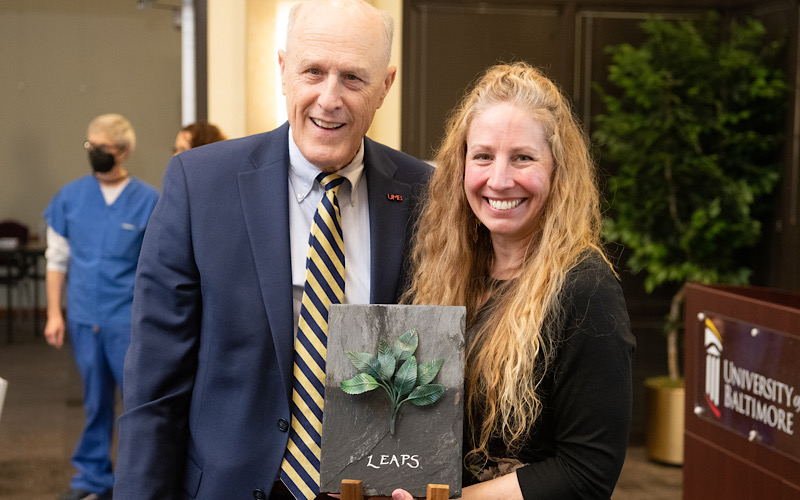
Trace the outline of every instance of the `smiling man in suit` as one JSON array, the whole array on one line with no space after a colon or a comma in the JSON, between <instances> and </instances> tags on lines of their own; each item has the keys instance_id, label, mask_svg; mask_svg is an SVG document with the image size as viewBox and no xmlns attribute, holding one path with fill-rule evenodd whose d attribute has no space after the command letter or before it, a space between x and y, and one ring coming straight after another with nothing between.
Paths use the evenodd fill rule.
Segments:
<instances>
[{"instance_id":1,"label":"smiling man in suit","mask_svg":"<svg viewBox=\"0 0 800 500\"><path fill-rule=\"evenodd\" d=\"M147 228L136 280L131 344L125 363L124 414L120 417L115 499L314 498L318 491L313 439L292 437L306 419L298 409L298 369L306 367L295 354L295 340L307 318L328 315L324 304L317 314L306 314L309 288L330 290L327 284L307 285L307 265L321 260L310 257L309 245L320 200L333 199L335 224L327 219L328 231L340 227L341 273L322 271L325 276L337 274L342 294L332 303L394 303L405 284L404 265L417 199L430 173L427 164L364 137L394 80L397 68L390 66L392 19L361 0L313 0L295 5L290 15L286 49L278 52L283 92L287 99L288 123L270 132L193 149L171 158L164 177L163 192ZM331 179L336 179L332 198L324 192ZM291 450L293 441L301 446L299 455Z\"/></svg>"}]
</instances>

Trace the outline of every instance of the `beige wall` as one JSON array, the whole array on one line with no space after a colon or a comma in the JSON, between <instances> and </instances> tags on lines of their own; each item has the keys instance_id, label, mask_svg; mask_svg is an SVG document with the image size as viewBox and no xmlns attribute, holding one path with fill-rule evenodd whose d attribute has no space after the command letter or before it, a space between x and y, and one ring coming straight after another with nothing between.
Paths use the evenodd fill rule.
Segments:
<instances>
[{"instance_id":1,"label":"beige wall","mask_svg":"<svg viewBox=\"0 0 800 500\"><path fill-rule=\"evenodd\" d=\"M245 65L246 57L246 0L207 0L208 16L208 120L216 124L230 137L240 137L248 134L246 126L247 102L245 89L246 83Z\"/></svg>"},{"instance_id":2,"label":"beige wall","mask_svg":"<svg viewBox=\"0 0 800 500\"><path fill-rule=\"evenodd\" d=\"M285 119L285 103L279 97L280 83L277 53L282 46L282 37L275 35L283 31L279 25L279 13L286 11L293 2L280 0L208 0L209 120L217 124L232 137L262 132L278 127ZM395 21L395 35L393 49L392 64L398 66L398 77L383 106L376 115L368 136L396 148L400 147L400 104L402 74L401 67L402 0L371 0L373 5L390 13Z\"/></svg>"},{"instance_id":3,"label":"beige wall","mask_svg":"<svg viewBox=\"0 0 800 500\"><path fill-rule=\"evenodd\" d=\"M171 12L164 10L137 10L135 1L82 0L78 2L58 0L0 0L0 219L15 218L29 225L35 234L38 230L42 211L59 188L68 182L90 172L83 146L88 123L96 114L119 112L131 121L138 137L138 146L127 166L132 174L160 188L161 178L180 124L180 30L173 26Z\"/></svg>"},{"instance_id":4,"label":"beige wall","mask_svg":"<svg viewBox=\"0 0 800 500\"><path fill-rule=\"evenodd\" d=\"M403 72L402 67L402 0L372 0L371 3L380 9L388 12L393 17L395 26L392 49L392 64L398 67L397 77L393 86L382 107L378 112L369 133L370 137L396 149L400 149L401 143L401 103Z\"/></svg>"}]
</instances>

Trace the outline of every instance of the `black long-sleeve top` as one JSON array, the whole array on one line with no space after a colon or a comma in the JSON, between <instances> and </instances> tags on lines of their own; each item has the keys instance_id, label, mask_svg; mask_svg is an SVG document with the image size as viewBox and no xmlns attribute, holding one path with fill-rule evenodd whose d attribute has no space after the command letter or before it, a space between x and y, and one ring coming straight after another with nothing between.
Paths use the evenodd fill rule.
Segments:
<instances>
[{"instance_id":1,"label":"black long-sleeve top","mask_svg":"<svg viewBox=\"0 0 800 500\"><path fill-rule=\"evenodd\" d=\"M515 471L525 500L610 498L624 462L631 419L632 391L632 357L635 345L621 288L611 269L599 255L593 252L568 273L561 300L564 314L559 331L553 332L559 340L556 357L539 389L544 408L521 451L514 457L527 465ZM492 457L509 457L501 438L489 442ZM464 454L473 448L468 433L479 432L477 428L465 431ZM465 486L474 483L474 477L465 470ZM482 319L479 315L478 323L469 330L476 331ZM492 299L481 311L491 307Z\"/></svg>"}]
</instances>

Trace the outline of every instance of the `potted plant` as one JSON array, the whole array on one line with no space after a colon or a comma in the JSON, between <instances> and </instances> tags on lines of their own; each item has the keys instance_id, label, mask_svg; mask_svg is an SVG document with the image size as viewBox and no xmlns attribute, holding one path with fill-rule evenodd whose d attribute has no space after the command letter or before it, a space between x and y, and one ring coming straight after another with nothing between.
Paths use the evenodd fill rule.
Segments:
<instances>
[{"instance_id":1,"label":"potted plant","mask_svg":"<svg viewBox=\"0 0 800 500\"><path fill-rule=\"evenodd\" d=\"M617 169L609 181L610 217L604 222L606 240L622 243L629 252L626 265L632 272L645 271L644 287L648 294L663 285L676 287L666 325L669 376L646 381L647 391L662 386L677 393L665 396L648 394L647 450L651 458L668 463L682 464L683 382L679 365L679 331L681 324L685 282L748 284L752 271L747 252L759 242L763 220L771 207L771 195L779 178L788 85L778 63L783 43L768 39L764 25L753 19L725 22L713 11L701 19L672 21L652 17L640 24L646 39L639 47L623 44L606 48L612 60L608 68L608 87L594 83L604 102L605 112L596 117L592 137L600 149L600 161ZM653 428L652 413L676 416L665 425L681 435L664 438ZM654 409L653 404L671 401L681 405L677 410ZM667 444L669 449L662 449L654 440Z\"/></svg>"}]
</instances>

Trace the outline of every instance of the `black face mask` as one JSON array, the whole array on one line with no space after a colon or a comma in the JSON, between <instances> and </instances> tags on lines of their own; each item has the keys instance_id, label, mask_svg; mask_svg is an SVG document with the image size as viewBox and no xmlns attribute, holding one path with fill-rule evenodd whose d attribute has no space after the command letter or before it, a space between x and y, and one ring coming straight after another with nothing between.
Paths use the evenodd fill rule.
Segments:
<instances>
[{"instance_id":1,"label":"black face mask","mask_svg":"<svg viewBox=\"0 0 800 500\"><path fill-rule=\"evenodd\" d=\"M89 150L89 158L93 171L100 173L105 173L110 171L114 166L116 162L114 155L97 149Z\"/></svg>"}]
</instances>

